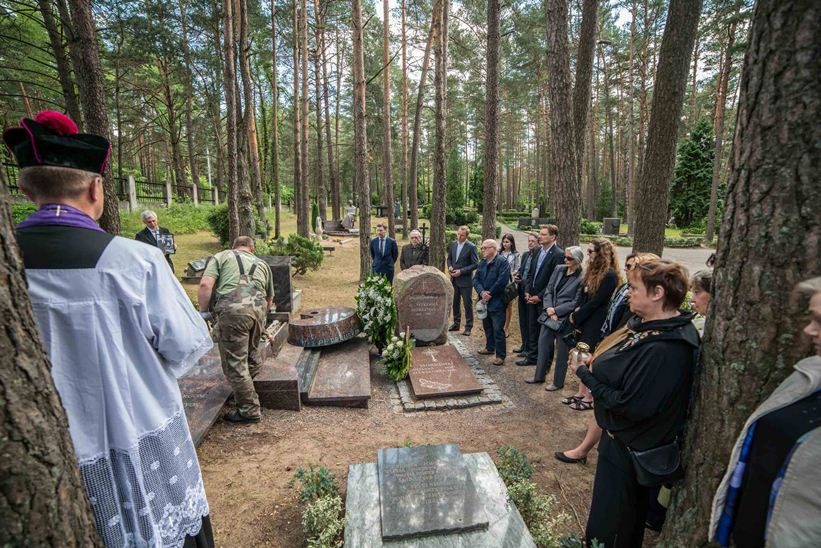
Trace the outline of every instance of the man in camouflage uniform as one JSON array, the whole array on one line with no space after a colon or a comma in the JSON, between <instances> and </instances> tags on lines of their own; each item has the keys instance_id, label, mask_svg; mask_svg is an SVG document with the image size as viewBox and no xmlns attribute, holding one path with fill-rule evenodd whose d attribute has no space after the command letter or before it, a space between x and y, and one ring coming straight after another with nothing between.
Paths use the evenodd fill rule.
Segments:
<instances>
[{"instance_id":1,"label":"man in camouflage uniform","mask_svg":"<svg viewBox=\"0 0 821 548\"><path fill-rule=\"evenodd\" d=\"M222 417L228 421L238 423L260 422L261 413L258 396L255 391L252 379L260 368L253 358L253 354L260 341L265 324L266 314L271 305L274 294L272 274L268 265L254 255L255 247L253 238L241 235L233 242L232 249L220 252L209 259L200 284L198 296L200 310L205 318L211 309L216 317L215 337L218 341L223 372L231 384L237 409Z\"/></svg>"}]
</instances>

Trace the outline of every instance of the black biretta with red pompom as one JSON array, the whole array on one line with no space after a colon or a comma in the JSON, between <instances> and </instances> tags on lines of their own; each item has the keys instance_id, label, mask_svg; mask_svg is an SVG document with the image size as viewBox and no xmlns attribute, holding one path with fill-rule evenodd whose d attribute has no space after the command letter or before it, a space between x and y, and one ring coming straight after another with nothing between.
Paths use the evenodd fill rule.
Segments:
<instances>
[{"instance_id":1,"label":"black biretta with red pompom","mask_svg":"<svg viewBox=\"0 0 821 548\"><path fill-rule=\"evenodd\" d=\"M106 138L96 135L79 133L77 126L67 115L54 111L42 111L33 119L23 118L20 123L20 127L10 128L4 131L3 140L12 152L20 168L39 166L51 166L78 169L96 173L103 173L110 155L111 146Z\"/></svg>"}]
</instances>

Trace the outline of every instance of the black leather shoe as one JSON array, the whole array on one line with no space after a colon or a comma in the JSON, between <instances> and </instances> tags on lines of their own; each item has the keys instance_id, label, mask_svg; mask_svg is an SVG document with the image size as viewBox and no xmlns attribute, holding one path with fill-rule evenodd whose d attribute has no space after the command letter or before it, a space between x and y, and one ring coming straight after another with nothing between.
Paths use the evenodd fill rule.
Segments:
<instances>
[{"instance_id":1,"label":"black leather shoe","mask_svg":"<svg viewBox=\"0 0 821 548\"><path fill-rule=\"evenodd\" d=\"M536 361L528 359L527 356L516 361L515 364L518 366L523 366L536 365Z\"/></svg>"},{"instance_id":2,"label":"black leather shoe","mask_svg":"<svg viewBox=\"0 0 821 548\"><path fill-rule=\"evenodd\" d=\"M529 379L525 381L525 382L529 384L542 384L546 381L543 380Z\"/></svg>"},{"instance_id":3,"label":"black leather shoe","mask_svg":"<svg viewBox=\"0 0 821 548\"><path fill-rule=\"evenodd\" d=\"M520 348L513 349L512 352L516 354L518 354L522 353L523 349L522 347L518 347Z\"/></svg>"},{"instance_id":4,"label":"black leather shoe","mask_svg":"<svg viewBox=\"0 0 821 548\"><path fill-rule=\"evenodd\" d=\"M586 464L587 460L586 457L576 458L572 458L565 455L564 452L555 452L554 455L556 459L562 462L572 464L577 463Z\"/></svg>"},{"instance_id":5,"label":"black leather shoe","mask_svg":"<svg viewBox=\"0 0 821 548\"><path fill-rule=\"evenodd\" d=\"M464 336L470 336L471 334L471 330L466 328L462 334Z\"/></svg>"},{"instance_id":6,"label":"black leather shoe","mask_svg":"<svg viewBox=\"0 0 821 548\"><path fill-rule=\"evenodd\" d=\"M254 417L250 416L246 416L241 413L237 410L233 410L225 414L222 418L226 421L239 424L244 423L257 423L262 419L258 416Z\"/></svg>"},{"instance_id":7,"label":"black leather shoe","mask_svg":"<svg viewBox=\"0 0 821 548\"><path fill-rule=\"evenodd\" d=\"M459 324L455 323L454 323L449 326L448 331L457 331L460 329Z\"/></svg>"}]
</instances>

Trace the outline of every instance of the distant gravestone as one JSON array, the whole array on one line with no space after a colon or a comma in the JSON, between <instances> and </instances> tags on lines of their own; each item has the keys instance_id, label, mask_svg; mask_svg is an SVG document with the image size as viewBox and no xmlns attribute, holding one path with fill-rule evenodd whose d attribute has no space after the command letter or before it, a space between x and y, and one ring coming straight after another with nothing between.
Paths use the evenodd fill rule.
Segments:
<instances>
[{"instance_id":1,"label":"distant gravestone","mask_svg":"<svg viewBox=\"0 0 821 548\"><path fill-rule=\"evenodd\" d=\"M409 379L416 398L425 398L480 393L484 387L476 378L468 365L455 347L447 345L422 348L413 348L412 353L412 363L409 373Z\"/></svg>"},{"instance_id":2,"label":"distant gravestone","mask_svg":"<svg viewBox=\"0 0 821 548\"><path fill-rule=\"evenodd\" d=\"M621 218L604 218L603 220L602 233L606 235L611 235L618 236L620 231Z\"/></svg>"},{"instance_id":3,"label":"distant gravestone","mask_svg":"<svg viewBox=\"0 0 821 548\"><path fill-rule=\"evenodd\" d=\"M394 277L393 286L397 309L397 330L402 331L409 326L411 334L419 344L444 344L447 339L448 315L453 298L453 287L451 281L436 267L416 265L399 273Z\"/></svg>"},{"instance_id":4,"label":"distant gravestone","mask_svg":"<svg viewBox=\"0 0 821 548\"><path fill-rule=\"evenodd\" d=\"M441 445L379 449L377 459L381 513L382 539L388 540L427 535L486 529L488 525L488 517L476 486L457 445Z\"/></svg>"}]
</instances>

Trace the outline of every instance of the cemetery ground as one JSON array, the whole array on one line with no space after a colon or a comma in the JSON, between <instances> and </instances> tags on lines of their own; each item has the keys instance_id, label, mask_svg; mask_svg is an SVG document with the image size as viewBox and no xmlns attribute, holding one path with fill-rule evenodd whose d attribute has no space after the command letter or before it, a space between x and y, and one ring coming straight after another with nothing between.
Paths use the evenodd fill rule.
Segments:
<instances>
[{"instance_id":1,"label":"cemetery ground","mask_svg":"<svg viewBox=\"0 0 821 548\"><path fill-rule=\"evenodd\" d=\"M495 458L497 446L510 445L522 451L535 467L534 479L541 492L555 495L559 507L572 516L566 532L585 530L597 455L593 450L586 465L567 465L554 460L553 452L574 448L582 439L592 412L574 412L559 402L562 397L575 393L578 381L569 373L564 390L548 394L541 385L530 385L523 382L534 374L534 367L517 367L510 349L519 345L520 339L515 304L506 365L496 368L483 356L478 356L480 365L496 382L505 398L504 403L466 409L404 413L395 398L395 384L385 375L374 349L371 353L371 396L369 409L303 406L301 412L265 409L260 424L237 426L218 421L206 436L198 449L217 546L302 546L305 541L300 521L302 509L292 482L298 466L323 465L336 475L343 499L349 464L374 462L378 448L451 443L458 445L463 453L486 452ZM302 290L302 308L336 305L353 306L359 271L358 238L353 238L324 259L321 269L293 279L294 287ZM177 272L180 276L186 262L219 251L219 242L209 233L199 232L178 237ZM457 335L474 355L485 343L478 318L470 339ZM295 232L295 218L291 215L283 216L282 234ZM196 285L185 285L188 294L195 297ZM697 250L706 258L710 250Z\"/></svg>"}]
</instances>

